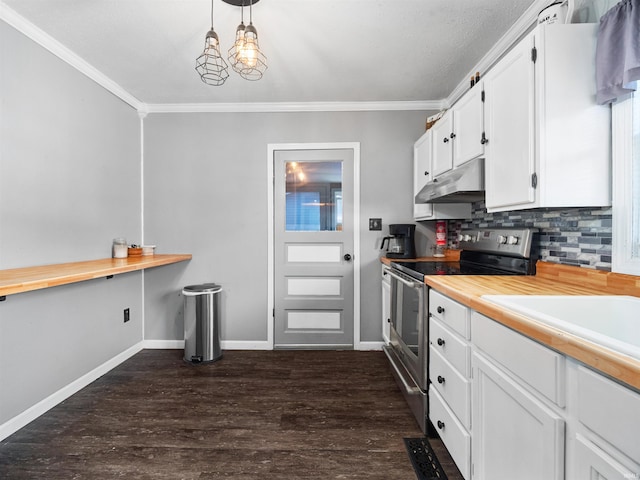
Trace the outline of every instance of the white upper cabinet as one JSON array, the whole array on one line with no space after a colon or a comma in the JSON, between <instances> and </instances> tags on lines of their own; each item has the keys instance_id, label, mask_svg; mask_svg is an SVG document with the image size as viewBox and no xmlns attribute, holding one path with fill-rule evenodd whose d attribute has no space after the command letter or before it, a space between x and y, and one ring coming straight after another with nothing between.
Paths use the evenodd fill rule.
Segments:
<instances>
[{"instance_id":1,"label":"white upper cabinet","mask_svg":"<svg viewBox=\"0 0 640 480\"><path fill-rule=\"evenodd\" d=\"M484 78L485 100L485 126L487 142L485 146L485 194L487 209L509 208L514 206L531 204L535 199L535 194L531 179L534 173L534 130L533 117L534 65L531 59L531 50L533 46L533 37L527 37L510 51Z\"/></svg>"},{"instance_id":2,"label":"white upper cabinet","mask_svg":"<svg viewBox=\"0 0 640 480\"><path fill-rule=\"evenodd\" d=\"M592 24L540 25L519 43L484 76L485 171L486 203L488 212L549 207L608 206L611 202L610 108L595 104L595 55L596 25Z\"/></svg>"},{"instance_id":3,"label":"white upper cabinet","mask_svg":"<svg viewBox=\"0 0 640 480\"><path fill-rule=\"evenodd\" d=\"M441 204L415 203L415 197L420 191L432 178L433 139L434 127L423 134L414 144L414 187L413 191L414 199L414 220L459 219L471 218L471 208L470 204Z\"/></svg>"},{"instance_id":4,"label":"white upper cabinet","mask_svg":"<svg viewBox=\"0 0 640 480\"><path fill-rule=\"evenodd\" d=\"M472 159L480 157L484 154L484 146L481 142L483 127L483 113L482 90L480 86L475 86L460 99L455 104L433 127L433 149L432 174L434 178Z\"/></svg>"},{"instance_id":5,"label":"white upper cabinet","mask_svg":"<svg viewBox=\"0 0 640 480\"><path fill-rule=\"evenodd\" d=\"M483 118L482 86L477 84L472 88L453 106L453 166L457 167L470 160L484 155L484 145L481 140L482 136L484 123Z\"/></svg>"},{"instance_id":6,"label":"white upper cabinet","mask_svg":"<svg viewBox=\"0 0 640 480\"><path fill-rule=\"evenodd\" d=\"M449 109L440 120L438 120L432 128L433 134L433 149L432 166L433 170L432 174L434 178L452 169L453 167L453 142L451 138L453 127L453 111Z\"/></svg>"},{"instance_id":7,"label":"white upper cabinet","mask_svg":"<svg viewBox=\"0 0 640 480\"><path fill-rule=\"evenodd\" d=\"M431 179L431 159L432 137L432 129L429 129L414 145L414 187L413 191L414 199L414 219L430 219L433 215L433 204L415 203L415 197L419 192Z\"/></svg>"}]
</instances>

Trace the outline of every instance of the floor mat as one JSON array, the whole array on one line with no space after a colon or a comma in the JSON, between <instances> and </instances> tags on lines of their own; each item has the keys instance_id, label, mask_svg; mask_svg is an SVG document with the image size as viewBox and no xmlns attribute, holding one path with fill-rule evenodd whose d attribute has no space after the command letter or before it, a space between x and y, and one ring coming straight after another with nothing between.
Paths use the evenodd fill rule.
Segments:
<instances>
[{"instance_id":1,"label":"floor mat","mask_svg":"<svg viewBox=\"0 0 640 480\"><path fill-rule=\"evenodd\" d=\"M444 480L448 479L427 439L423 438L404 438L405 445L418 480Z\"/></svg>"}]
</instances>

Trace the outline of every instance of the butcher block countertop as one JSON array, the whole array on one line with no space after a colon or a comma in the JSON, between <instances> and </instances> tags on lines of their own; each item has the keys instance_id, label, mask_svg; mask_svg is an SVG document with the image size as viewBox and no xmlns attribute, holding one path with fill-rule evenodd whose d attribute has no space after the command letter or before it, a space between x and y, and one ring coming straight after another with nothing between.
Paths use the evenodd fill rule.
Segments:
<instances>
[{"instance_id":1,"label":"butcher block countertop","mask_svg":"<svg viewBox=\"0 0 640 480\"><path fill-rule=\"evenodd\" d=\"M482 295L494 294L499 295L628 295L640 297L640 277L562 265L538 261L536 276L466 276L462 275L440 276L426 276L425 283L429 286L478 312L487 316L555 350L567 355L640 391L640 360L616 352L556 328L547 325L482 299Z\"/></svg>"},{"instance_id":2,"label":"butcher block countertop","mask_svg":"<svg viewBox=\"0 0 640 480\"><path fill-rule=\"evenodd\" d=\"M122 258L113 258L22 268L0 270L0 297L25 292L105 277L189 260L193 257L189 254L157 254L153 255Z\"/></svg>"}]
</instances>

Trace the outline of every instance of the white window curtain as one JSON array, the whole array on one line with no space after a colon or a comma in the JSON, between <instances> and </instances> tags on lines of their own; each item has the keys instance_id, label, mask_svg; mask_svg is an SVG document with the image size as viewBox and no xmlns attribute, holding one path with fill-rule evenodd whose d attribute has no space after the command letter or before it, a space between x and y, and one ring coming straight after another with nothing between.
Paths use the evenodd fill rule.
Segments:
<instances>
[{"instance_id":1,"label":"white window curtain","mask_svg":"<svg viewBox=\"0 0 640 480\"><path fill-rule=\"evenodd\" d=\"M634 82L640 79L640 0L623 0L609 10L601 17L598 32L596 54L596 67L597 103L602 104L612 103L619 97L623 96L635 90Z\"/></svg>"}]
</instances>

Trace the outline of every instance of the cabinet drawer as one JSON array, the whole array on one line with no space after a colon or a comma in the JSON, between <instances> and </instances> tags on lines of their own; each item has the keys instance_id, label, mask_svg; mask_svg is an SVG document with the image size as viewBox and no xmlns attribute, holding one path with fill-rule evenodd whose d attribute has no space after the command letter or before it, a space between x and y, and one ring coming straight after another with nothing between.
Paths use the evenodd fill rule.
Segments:
<instances>
[{"instance_id":1,"label":"cabinet drawer","mask_svg":"<svg viewBox=\"0 0 640 480\"><path fill-rule=\"evenodd\" d=\"M470 428L470 381L464 377L436 351L432 347L430 352L429 375L432 384L447 403L451 409L463 425L468 429Z\"/></svg>"},{"instance_id":2,"label":"cabinet drawer","mask_svg":"<svg viewBox=\"0 0 640 480\"><path fill-rule=\"evenodd\" d=\"M455 463L465 479L470 479L470 469L471 457L470 448L471 446L470 435L464 427L456 418L432 384L429 389L429 395L430 409L429 418L437 430L443 442Z\"/></svg>"},{"instance_id":3,"label":"cabinet drawer","mask_svg":"<svg viewBox=\"0 0 640 480\"><path fill-rule=\"evenodd\" d=\"M640 442L637 437L640 430L640 395L631 390L584 367L580 366L578 370L578 419L587 427L609 442L616 448L636 462L640 462Z\"/></svg>"},{"instance_id":4,"label":"cabinet drawer","mask_svg":"<svg viewBox=\"0 0 640 480\"><path fill-rule=\"evenodd\" d=\"M473 343L505 368L531 387L560 407L565 407L565 357L538 343L474 311L472 317L472 327Z\"/></svg>"},{"instance_id":5,"label":"cabinet drawer","mask_svg":"<svg viewBox=\"0 0 640 480\"><path fill-rule=\"evenodd\" d=\"M443 357L465 377L470 377L470 346L458 337L438 320L434 317L430 318L429 340L432 348L443 355Z\"/></svg>"},{"instance_id":6,"label":"cabinet drawer","mask_svg":"<svg viewBox=\"0 0 640 480\"><path fill-rule=\"evenodd\" d=\"M438 319L444 324L448 326L461 335L466 339L470 339L469 314L470 310L466 307L451 299L439 293L432 289L429 289L429 314Z\"/></svg>"}]
</instances>

